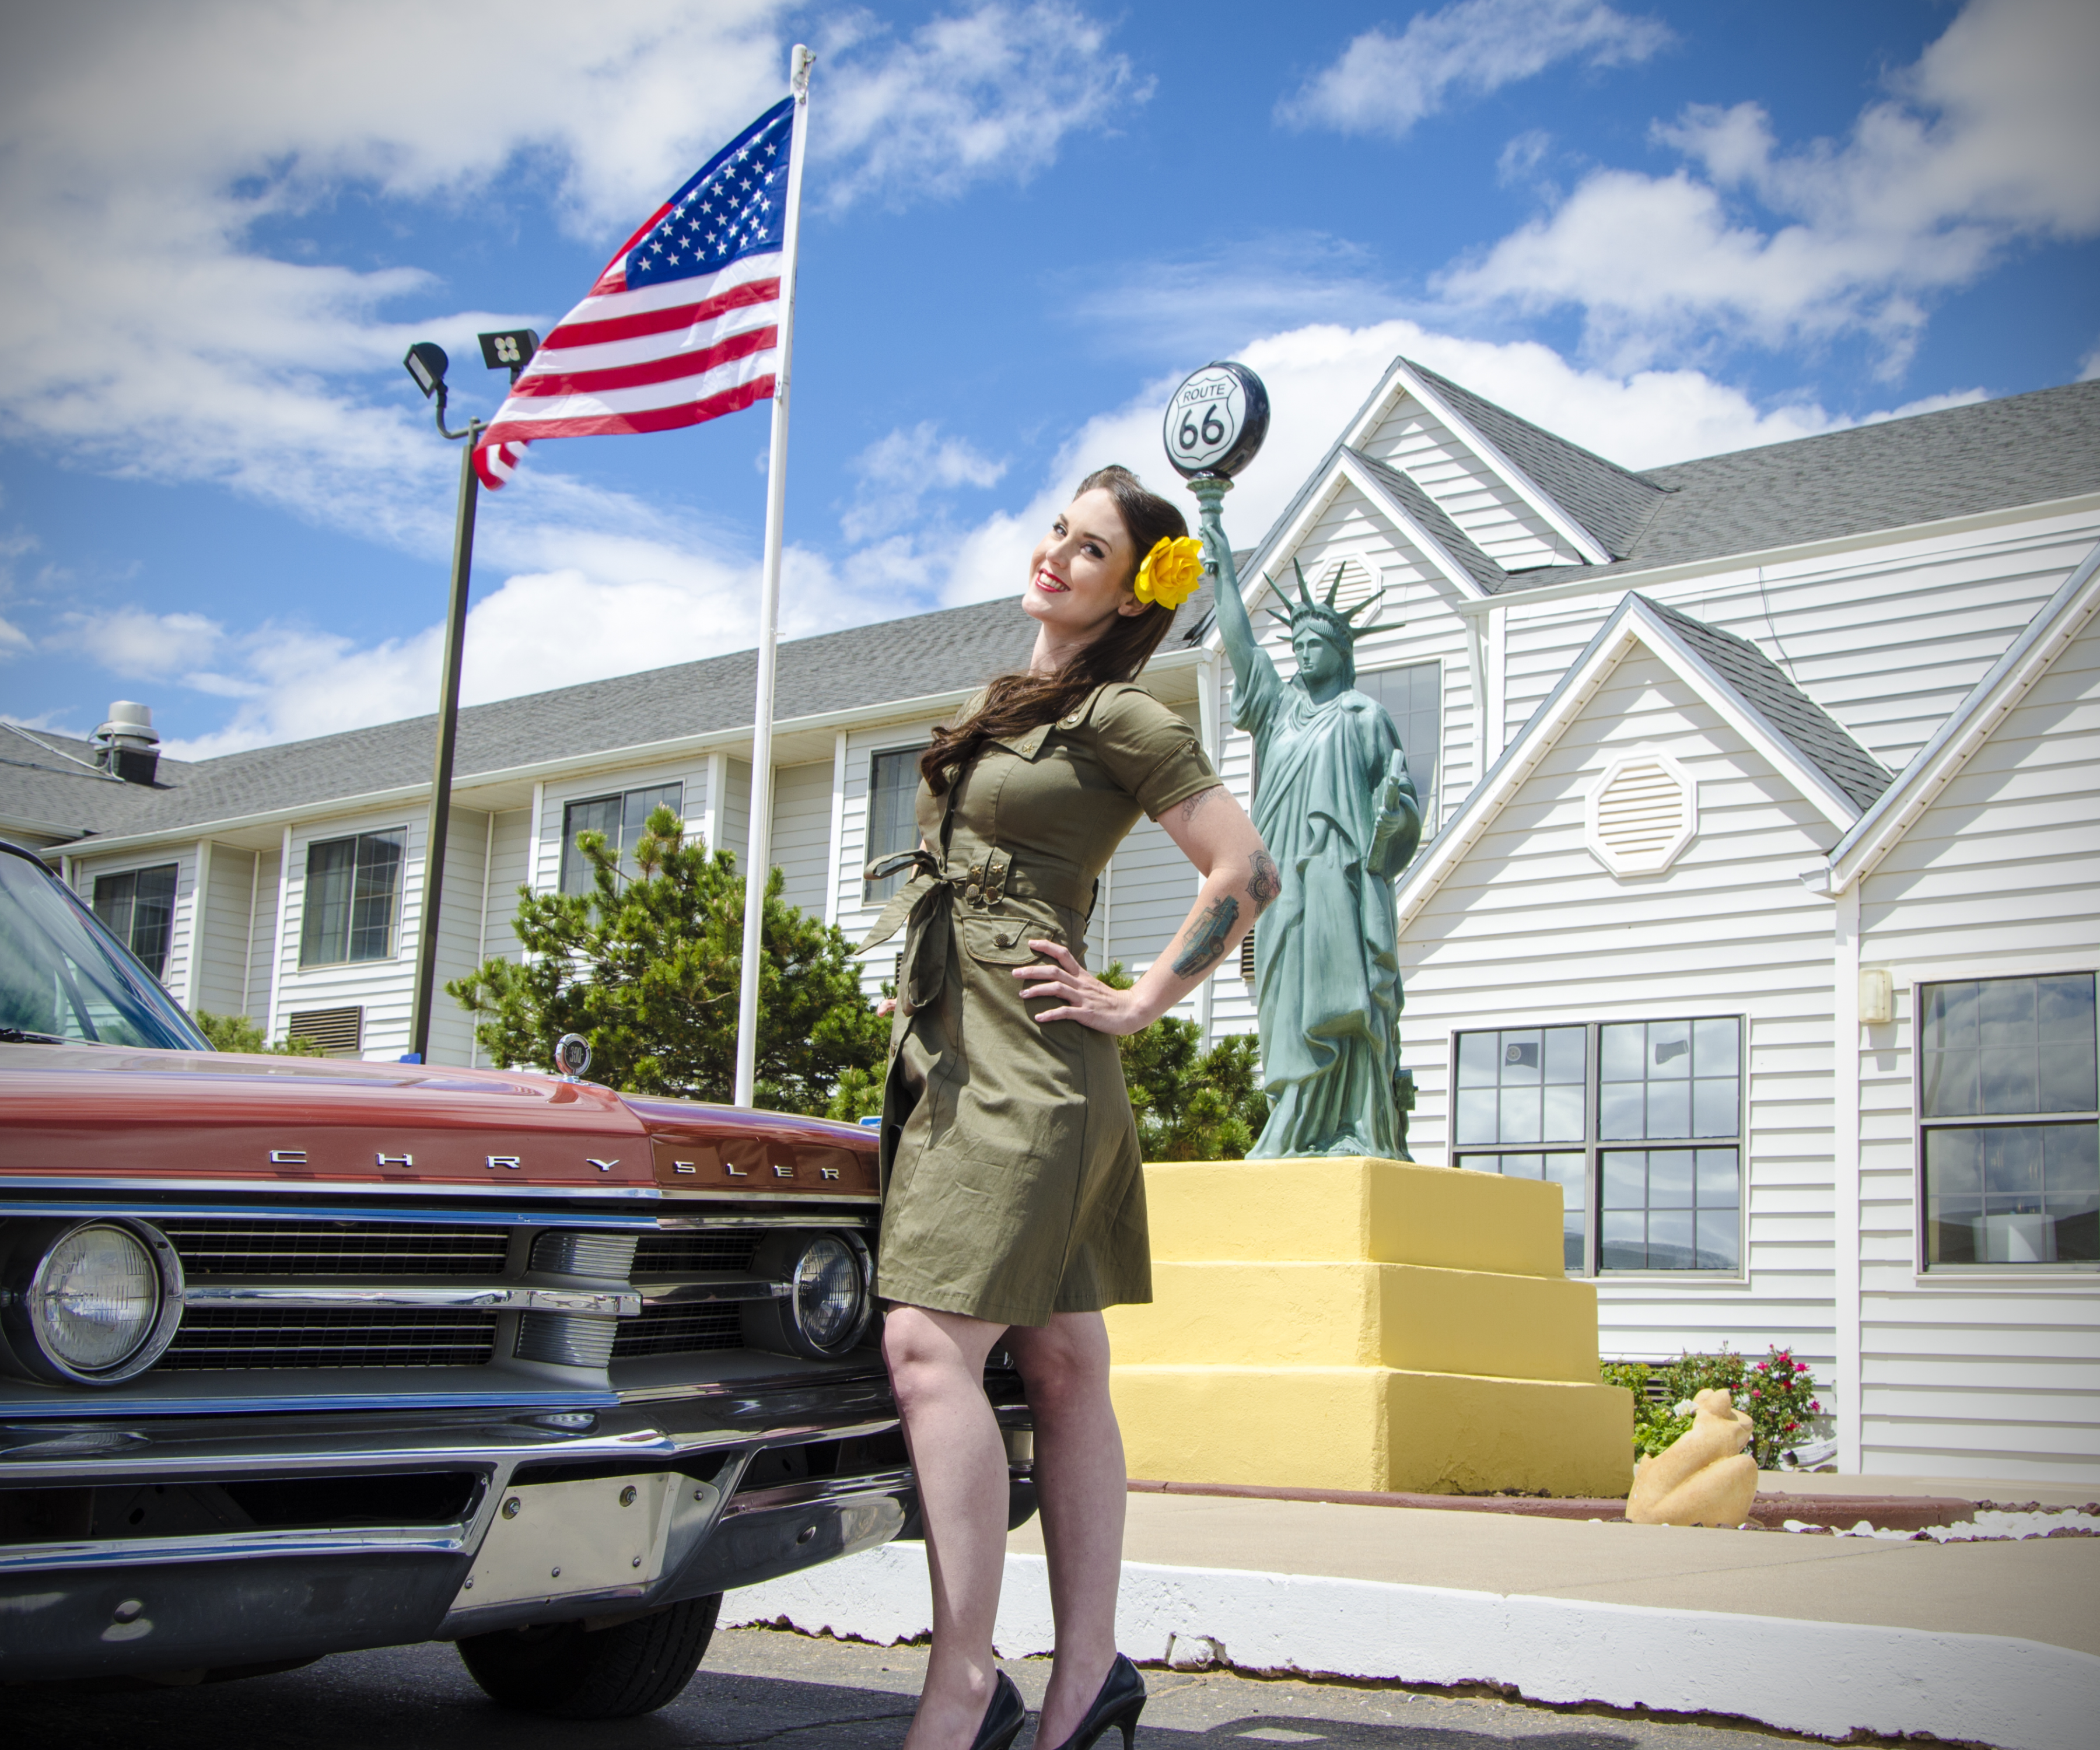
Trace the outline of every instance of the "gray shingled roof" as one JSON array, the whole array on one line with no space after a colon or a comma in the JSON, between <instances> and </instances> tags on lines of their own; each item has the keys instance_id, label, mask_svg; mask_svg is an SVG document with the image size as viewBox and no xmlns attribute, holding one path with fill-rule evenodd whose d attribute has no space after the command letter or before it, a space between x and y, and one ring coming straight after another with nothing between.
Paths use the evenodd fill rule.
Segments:
<instances>
[{"instance_id":1,"label":"gray shingled roof","mask_svg":"<svg viewBox=\"0 0 2100 1750\"><path fill-rule=\"evenodd\" d=\"M1495 593L1507 580L1508 574L1467 537L1429 495L1404 472L1353 448L1347 452L1486 591Z\"/></svg>"},{"instance_id":2,"label":"gray shingled roof","mask_svg":"<svg viewBox=\"0 0 2100 1750\"><path fill-rule=\"evenodd\" d=\"M1546 567L1512 576L1497 593L1617 575L1912 525L2100 491L2100 379L1650 469L1639 478L1667 490L1624 554L1610 566ZM1568 512L1589 526L1573 503Z\"/></svg>"},{"instance_id":3,"label":"gray shingled roof","mask_svg":"<svg viewBox=\"0 0 2100 1750\"><path fill-rule=\"evenodd\" d=\"M1675 632L1711 670L1863 812L1891 782L1894 778L1751 641L1714 627L1643 595L1632 597Z\"/></svg>"},{"instance_id":4,"label":"gray shingled roof","mask_svg":"<svg viewBox=\"0 0 2100 1750\"><path fill-rule=\"evenodd\" d=\"M38 822L68 832L102 832L117 830L159 792L86 770L73 760L94 762L95 750L90 743L42 730L34 731L35 740L60 752L46 752L21 734L0 729L0 815L13 820ZM174 787L184 782L193 767L183 762L163 759L159 766L159 787Z\"/></svg>"},{"instance_id":5,"label":"gray shingled roof","mask_svg":"<svg viewBox=\"0 0 2100 1750\"><path fill-rule=\"evenodd\" d=\"M1411 359L1405 361L1584 530L1614 558L1626 558L1671 488L1615 464L1531 423Z\"/></svg>"},{"instance_id":6,"label":"gray shingled roof","mask_svg":"<svg viewBox=\"0 0 2100 1750\"><path fill-rule=\"evenodd\" d=\"M155 832L428 782L436 733L435 714L191 763L163 760L155 788L116 785L82 771L73 781L57 760L32 770L0 763L0 814L72 822L100 834ZM461 712L456 769L458 778L746 726L752 721L757 652L748 650L465 708ZM777 693L783 716L807 716L968 688L1026 661L1035 629L1008 597L782 643L778 656ZM1208 596L1200 591L1183 610L1166 648L1189 641L1206 618Z\"/></svg>"}]
</instances>

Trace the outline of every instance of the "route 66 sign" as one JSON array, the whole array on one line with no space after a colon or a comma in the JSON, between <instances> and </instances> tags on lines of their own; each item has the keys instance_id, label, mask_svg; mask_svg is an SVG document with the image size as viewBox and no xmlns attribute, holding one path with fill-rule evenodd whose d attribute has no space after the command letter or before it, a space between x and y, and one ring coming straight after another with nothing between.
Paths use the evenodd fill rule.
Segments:
<instances>
[{"instance_id":1,"label":"route 66 sign","mask_svg":"<svg viewBox=\"0 0 2100 1750\"><path fill-rule=\"evenodd\" d=\"M1202 474L1232 477L1253 460L1266 436L1270 409L1264 386L1253 371L1238 362L1215 362L1189 375L1171 396L1163 424L1163 439L1170 463L1186 478Z\"/></svg>"}]
</instances>

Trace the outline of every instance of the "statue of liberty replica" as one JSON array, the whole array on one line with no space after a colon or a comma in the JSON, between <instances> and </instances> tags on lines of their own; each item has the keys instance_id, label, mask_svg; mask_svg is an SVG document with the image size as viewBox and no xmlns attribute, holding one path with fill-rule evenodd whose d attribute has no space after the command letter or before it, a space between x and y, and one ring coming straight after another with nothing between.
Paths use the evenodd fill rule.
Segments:
<instances>
[{"instance_id":1,"label":"statue of liberty replica","mask_svg":"<svg viewBox=\"0 0 2100 1750\"><path fill-rule=\"evenodd\" d=\"M1383 592L1346 611L1335 605L1340 573L1317 601L1294 559L1299 600L1280 591L1296 668L1287 681L1255 639L1220 515L1224 496L1265 438L1269 413L1265 388L1245 365L1223 360L1191 374L1169 402L1162 434L1169 460L1197 498L1219 625L1234 675L1234 724L1254 738L1257 778L1251 815L1279 874L1281 892L1262 911L1255 931L1255 991L1265 1088L1275 1104L1251 1158L1330 1155L1405 1159L1406 1084L1399 1065L1398 1022L1402 1004L1392 884L1420 841L1420 807L1396 723L1381 704L1354 688L1356 621L1375 606Z\"/></svg>"},{"instance_id":2,"label":"statue of liberty replica","mask_svg":"<svg viewBox=\"0 0 2100 1750\"><path fill-rule=\"evenodd\" d=\"M1422 831L1419 804L1396 725L1383 705L1354 688L1356 620L1377 606L1379 595L1345 611L1335 606L1339 579L1317 600L1294 560L1299 600L1281 592L1297 672L1286 681L1258 641L1221 541L1215 611L1234 677L1233 722L1255 741L1258 777L1252 815L1281 875L1281 892L1255 927L1255 984L1266 1089L1275 1103L1252 1157L1335 1154L1405 1158L1405 1124L1397 1025L1402 1005L1392 884L1415 852Z\"/></svg>"}]
</instances>

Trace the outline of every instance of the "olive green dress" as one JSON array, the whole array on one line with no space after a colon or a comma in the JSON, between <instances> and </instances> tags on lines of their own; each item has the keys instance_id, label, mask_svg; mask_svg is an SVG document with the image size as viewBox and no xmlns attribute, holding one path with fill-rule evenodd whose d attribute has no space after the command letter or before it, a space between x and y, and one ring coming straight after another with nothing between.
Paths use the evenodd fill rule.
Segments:
<instances>
[{"instance_id":1,"label":"olive green dress","mask_svg":"<svg viewBox=\"0 0 2100 1750\"><path fill-rule=\"evenodd\" d=\"M876 1290L881 1298L1011 1325L1041 1325L1053 1314L1151 1299L1141 1160L1115 1038L1070 1020L1041 1024L1030 1013L1056 1003L1025 1001L1013 968L1039 959L1029 939L1056 940L1081 959L1098 876L1141 813L1154 818L1219 780L1191 729L1140 686L1118 683L1099 689L1064 718L990 745L941 798L922 782L916 803L923 849L907 859L916 872L886 908L863 946L905 930L881 1134L885 1202Z\"/></svg>"}]
</instances>

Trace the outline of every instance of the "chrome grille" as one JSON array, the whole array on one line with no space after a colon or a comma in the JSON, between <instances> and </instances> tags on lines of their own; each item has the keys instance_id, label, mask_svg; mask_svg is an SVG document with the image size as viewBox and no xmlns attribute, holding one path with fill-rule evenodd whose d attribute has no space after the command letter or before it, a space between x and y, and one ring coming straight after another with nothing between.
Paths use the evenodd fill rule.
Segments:
<instances>
[{"instance_id":1,"label":"chrome grille","mask_svg":"<svg viewBox=\"0 0 2100 1750\"><path fill-rule=\"evenodd\" d=\"M621 1320L611 1348L615 1361L645 1356L743 1347L740 1308L736 1305L702 1305L694 1307L673 1306L646 1308L639 1318Z\"/></svg>"},{"instance_id":2,"label":"chrome grille","mask_svg":"<svg viewBox=\"0 0 2100 1750\"><path fill-rule=\"evenodd\" d=\"M509 1243L508 1229L488 1226L335 1222L300 1223L217 1219L165 1220L157 1223L175 1246L187 1277L197 1279L300 1277L351 1279L395 1276L438 1278L496 1276L504 1272Z\"/></svg>"},{"instance_id":3,"label":"chrome grille","mask_svg":"<svg viewBox=\"0 0 2100 1750\"><path fill-rule=\"evenodd\" d=\"M395 1309L333 1311L199 1308L187 1312L171 1346L156 1365L157 1371L249 1370L273 1369L422 1368L480 1365L492 1359L497 1318L494 1313Z\"/></svg>"},{"instance_id":4,"label":"chrome grille","mask_svg":"<svg viewBox=\"0 0 2100 1750\"><path fill-rule=\"evenodd\" d=\"M643 1236L633 1259L633 1272L636 1281L661 1281L693 1272L748 1271L763 1235L751 1230L716 1231L677 1231Z\"/></svg>"}]
</instances>

